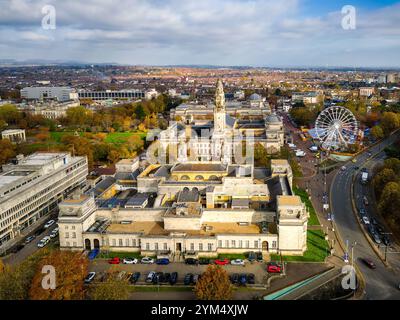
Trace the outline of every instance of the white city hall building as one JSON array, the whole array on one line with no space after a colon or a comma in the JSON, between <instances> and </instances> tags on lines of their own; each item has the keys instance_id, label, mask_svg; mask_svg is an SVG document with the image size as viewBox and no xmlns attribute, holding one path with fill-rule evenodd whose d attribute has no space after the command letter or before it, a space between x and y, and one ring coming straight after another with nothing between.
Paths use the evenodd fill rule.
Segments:
<instances>
[{"instance_id":1,"label":"white city hall building","mask_svg":"<svg viewBox=\"0 0 400 320\"><path fill-rule=\"evenodd\" d=\"M137 252L142 255L166 257L178 262L188 257L215 257L222 253L244 253L250 251L260 251L266 259L270 253L302 255L306 249L308 212L300 197L292 194L292 170L287 160L271 160L271 168L256 168L252 165L234 165L221 162L188 162L169 165L154 164L147 167L137 178L136 193L128 199L120 200L117 205L103 206L88 195L79 195L60 204L59 221L60 248L66 250L90 250L96 248L101 250L121 252Z\"/></svg>"},{"instance_id":2,"label":"white city hall building","mask_svg":"<svg viewBox=\"0 0 400 320\"><path fill-rule=\"evenodd\" d=\"M0 250L9 247L13 239L17 238L20 232L33 225L56 208L58 203L60 202L74 190L85 185L88 172L88 165L86 157L73 157L68 153L35 153L27 157L19 155L15 162L11 164L3 165L3 171L0 175Z\"/></svg>"},{"instance_id":3,"label":"white city hall building","mask_svg":"<svg viewBox=\"0 0 400 320\"><path fill-rule=\"evenodd\" d=\"M224 91L222 81L218 80L216 88L215 99L215 105L210 105L208 109L213 110L213 120L207 121L196 119L187 120L187 117L177 122L172 123L167 129L161 132L159 138L160 150L163 155L172 148L177 150L177 160L181 162L190 160L205 161L211 161L220 160L227 164L238 162L234 155L238 152L236 148L241 145L241 142L252 141L253 144L258 143L264 147L269 154L278 153L284 144L284 131L282 119L277 114L266 113L262 112L262 118L258 120L245 120L231 116L227 110ZM264 105L261 100L252 109L259 109L258 104ZM258 95L254 94L253 99L260 99Z\"/></svg>"}]
</instances>

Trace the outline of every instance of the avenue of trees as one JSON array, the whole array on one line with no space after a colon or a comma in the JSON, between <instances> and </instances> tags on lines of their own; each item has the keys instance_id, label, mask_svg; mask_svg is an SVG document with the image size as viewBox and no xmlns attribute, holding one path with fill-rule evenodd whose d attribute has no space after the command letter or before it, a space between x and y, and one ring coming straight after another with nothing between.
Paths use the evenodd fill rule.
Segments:
<instances>
[{"instance_id":1,"label":"avenue of trees","mask_svg":"<svg viewBox=\"0 0 400 320\"><path fill-rule=\"evenodd\" d=\"M399 224L400 226L400 160L396 158L389 158L384 161L384 164L377 168L372 181L377 201L377 206L380 213L385 219L392 229L398 232L400 231Z\"/></svg>"}]
</instances>

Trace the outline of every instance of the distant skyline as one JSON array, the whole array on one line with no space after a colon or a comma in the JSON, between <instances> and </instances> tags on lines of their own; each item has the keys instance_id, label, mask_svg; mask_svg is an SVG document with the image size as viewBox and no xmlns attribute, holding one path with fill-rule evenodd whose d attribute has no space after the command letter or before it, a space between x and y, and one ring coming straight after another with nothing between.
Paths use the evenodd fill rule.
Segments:
<instances>
[{"instance_id":1,"label":"distant skyline","mask_svg":"<svg viewBox=\"0 0 400 320\"><path fill-rule=\"evenodd\" d=\"M77 61L93 63L114 63L132 65L205 65L228 66L293 67L359 67L400 68L400 2L387 0L377 1L364 0L346 1L282 0L201 0L88 0L84 1L72 0L0 0L0 59ZM341 10L344 5L353 5L356 9L356 29L344 30L341 24L343 16ZM56 30L46 30L41 27L44 5L53 5L56 10Z\"/></svg>"}]
</instances>

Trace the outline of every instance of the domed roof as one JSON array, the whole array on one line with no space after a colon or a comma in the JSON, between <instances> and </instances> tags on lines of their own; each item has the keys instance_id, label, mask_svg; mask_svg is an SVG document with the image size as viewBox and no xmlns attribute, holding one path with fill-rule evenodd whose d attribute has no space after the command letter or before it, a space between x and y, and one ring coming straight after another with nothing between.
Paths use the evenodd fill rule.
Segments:
<instances>
[{"instance_id":1,"label":"domed roof","mask_svg":"<svg viewBox=\"0 0 400 320\"><path fill-rule=\"evenodd\" d=\"M262 100L262 97L256 93L252 93L254 94L250 95L249 100L255 101L260 100Z\"/></svg>"},{"instance_id":2,"label":"domed roof","mask_svg":"<svg viewBox=\"0 0 400 320\"><path fill-rule=\"evenodd\" d=\"M269 123L277 123L281 122L281 119L275 114L269 114L271 115L267 116L266 121Z\"/></svg>"}]
</instances>

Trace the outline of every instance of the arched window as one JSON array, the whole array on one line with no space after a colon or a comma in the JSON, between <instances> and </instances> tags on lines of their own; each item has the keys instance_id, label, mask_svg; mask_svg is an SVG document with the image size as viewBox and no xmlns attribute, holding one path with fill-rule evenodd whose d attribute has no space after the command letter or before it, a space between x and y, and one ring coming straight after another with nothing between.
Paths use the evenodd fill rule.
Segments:
<instances>
[{"instance_id":1,"label":"arched window","mask_svg":"<svg viewBox=\"0 0 400 320\"><path fill-rule=\"evenodd\" d=\"M195 178L195 180L200 181L200 180L204 180L204 177L201 175L197 175Z\"/></svg>"},{"instance_id":2,"label":"arched window","mask_svg":"<svg viewBox=\"0 0 400 320\"><path fill-rule=\"evenodd\" d=\"M189 176L186 175L182 175L184 176L181 176L181 180L190 180Z\"/></svg>"}]
</instances>

